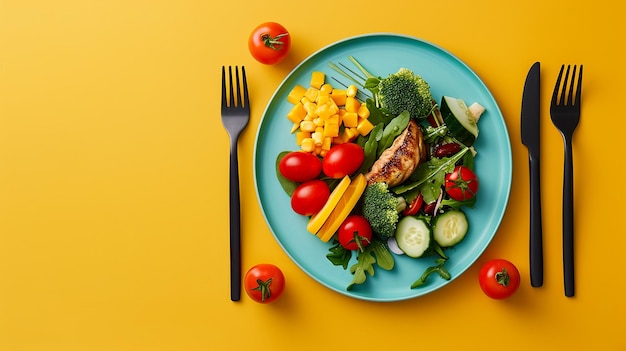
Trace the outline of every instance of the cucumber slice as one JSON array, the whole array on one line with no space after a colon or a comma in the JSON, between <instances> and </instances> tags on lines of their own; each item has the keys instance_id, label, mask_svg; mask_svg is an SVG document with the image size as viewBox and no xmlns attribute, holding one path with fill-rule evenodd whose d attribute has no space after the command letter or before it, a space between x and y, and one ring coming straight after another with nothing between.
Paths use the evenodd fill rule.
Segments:
<instances>
[{"instance_id":1,"label":"cucumber slice","mask_svg":"<svg viewBox=\"0 0 626 351\"><path fill-rule=\"evenodd\" d=\"M415 258L422 256L426 250L430 247L431 233L431 227L422 219L410 216L405 216L398 222L395 236L398 247L408 256Z\"/></svg>"},{"instance_id":2,"label":"cucumber slice","mask_svg":"<svg viewBox=\"0 0 626 351\"><path fill-rule=\"evenodd\" d=\"M443 96L440 110L444 122L453 136L461 142L468 146L471 146L477 137L479 132L476 120L473 116L471 111L467 106L463 100L447 96Z\"/></svg>"},{"instance_id":3,"label":"cucumber slice","mask_svg":"<svg viewBox=\"0 0 626 351\"><path fill-rule=\"evenodd\" d=\"M442 247L449 247L458 244L467 234L469 227L469 223L464 212L460 210L451 210L438 215L434 218L433 229L433 236L435 241Z\"/></svg>"}]
</instances>

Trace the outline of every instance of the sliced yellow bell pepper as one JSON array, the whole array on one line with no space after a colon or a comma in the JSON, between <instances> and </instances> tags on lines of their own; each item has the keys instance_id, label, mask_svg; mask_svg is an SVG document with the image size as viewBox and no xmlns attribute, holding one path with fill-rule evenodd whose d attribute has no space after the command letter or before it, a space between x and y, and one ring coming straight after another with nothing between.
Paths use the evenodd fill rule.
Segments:
<instances>
[{"instance_id":1,"label":"sliced yellow bell pepper","mask_svg":"<svg viewBox=\"0 0 626 351\"><path fill-rule=\"evenodd\" d=\"M339 201L317 234L318 237L324 242L328 242L339 228L343 222L348 216L351 213L365 189L367 182L363 174L358 174L352 181Z\"/></svg>"},{"instance_id":2,"label":"sliced yellow bell pepper","mask_svg":"<svg viewBox=\"0 0 626 351\"><path fill-rule=\"evenodd\" d=\"M347 189L351 182L350 177L346 175L333 190L330 195L326 203L320 211L316 214L311 217L308 223L307 228L308 231L313 234L317 234L320 229L326 221L340 200Z\"/></svg>"}]
</instances>

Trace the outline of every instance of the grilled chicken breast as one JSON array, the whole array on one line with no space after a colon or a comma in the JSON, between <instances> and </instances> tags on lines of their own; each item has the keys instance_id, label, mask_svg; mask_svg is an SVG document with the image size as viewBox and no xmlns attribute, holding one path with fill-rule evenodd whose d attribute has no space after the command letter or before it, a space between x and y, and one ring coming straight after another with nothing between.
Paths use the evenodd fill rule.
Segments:
<instances>
[{"instance_id":1,"label":"grilled chicken breast","mask_svg":"<svg viewBox=\"0 0 626 351\"><path fill-rule=\"evenodd\" d=\"M380 182L385 182L390 188L405 181L416 168L425 156L426 147L425 147L421 130L415 121L411 119L407 127L394 141L391 147L385 150L373 165L369 173L365 174L368 184Z\"/></svg>"}]
</instances>

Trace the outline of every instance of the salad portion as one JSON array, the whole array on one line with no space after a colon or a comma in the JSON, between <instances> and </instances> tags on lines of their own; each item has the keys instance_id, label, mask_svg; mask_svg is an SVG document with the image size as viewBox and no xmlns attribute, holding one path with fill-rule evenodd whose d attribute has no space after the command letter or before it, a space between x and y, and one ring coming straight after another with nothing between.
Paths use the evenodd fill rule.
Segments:
<instances>
[{"instance_id":1,"label":"salad portion","mask_svg":"<svg viewBox=\"0 0 626 351\"><path fill-rule=\"evenodd\" d=\"M349 290L365 282L375 269L393 270L396 255L404 255L416 259L434 258L432 265L417 274L411 288L422 287L433 273L446 280L452 279L445 265L448 260L446 250L465 239L470 224L464 210L475 205L479 182L473 167L477 153L473 146L478 134L478 121L485 108L477 103L467 106L461 97L444 96L437 102L432 95L429 84L419 75L404 67L386 77L375 76L352 57L348 57L357 69L331 64L332 68L351 83L333 82L322 72L316 71L311 74L310 86L294 85L287 99L293 106L286 117L293 123L290 133L294 135L295 149L282 151L276 158L276 173L281 185L290 198L293 211L308 218L307 231L329 245L327 256L329 263L349 270L354 278L345 286Z\"/></svg>"}]
</instances>

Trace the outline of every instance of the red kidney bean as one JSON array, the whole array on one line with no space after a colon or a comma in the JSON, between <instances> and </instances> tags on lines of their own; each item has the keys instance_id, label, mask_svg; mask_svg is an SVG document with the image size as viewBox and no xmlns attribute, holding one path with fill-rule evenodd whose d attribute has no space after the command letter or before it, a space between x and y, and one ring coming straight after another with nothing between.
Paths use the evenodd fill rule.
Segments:
<instances>
[{"instance_id":1,"label":"red kidney bean","mask_svg":"<svg viewBox=\"0 0 626 351\"><path fill-rule=\"evenodd\" d=\"M461 150L461 146L457 143L453 142L451 143L441 144L436 147L433 153L433 156L440 158L445 157L449 157L455 154Z\"/></svg>"},{"instance_id":2,"label":"red kidney bean","mask_svg":"<svg viewBox=\"0 0 626 351\"><path fill-rule=\"evenodd\" d=\"M422 212L427 215L433 215L435 210L437 201L432 201L434 202L424 204L422 208Z\"/></svg>"}]
</instances>

